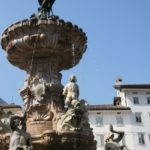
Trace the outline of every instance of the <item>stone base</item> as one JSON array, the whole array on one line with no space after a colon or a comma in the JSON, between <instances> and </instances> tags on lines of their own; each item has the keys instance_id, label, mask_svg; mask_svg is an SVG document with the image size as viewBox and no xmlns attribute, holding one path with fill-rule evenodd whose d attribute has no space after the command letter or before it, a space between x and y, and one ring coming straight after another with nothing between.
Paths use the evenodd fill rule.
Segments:
<instances>
[{"instance_id":1,"label":"stone base","mask_svg":"<svg viewBox=\"0 0 150 150\"><path fill-rule=\"evenodd\" d=\"M59 150L96 150L96 141L94 141L94 139L93 135L87 135L77 132L70 132L58 133L51 131L52 132L48 131L42 135L38 136L34 136L32 140L33 140L33 144L34 150L48 150L52 149Z\"/></svg>"},{"instance_id":2,"label":"stone base","mask_svg":"<svg viewBox=\"0 0 150 150\"><path fill-rule=\"evenodd\" d=\"M39 134L43 134L43 132L49 129L52 129L52 122L50 121L38 121L34 122L31 122L31 123L27 125L27 132L31 134L32 135L36 135L38 133Z\"/></svg>"}]
</instances>

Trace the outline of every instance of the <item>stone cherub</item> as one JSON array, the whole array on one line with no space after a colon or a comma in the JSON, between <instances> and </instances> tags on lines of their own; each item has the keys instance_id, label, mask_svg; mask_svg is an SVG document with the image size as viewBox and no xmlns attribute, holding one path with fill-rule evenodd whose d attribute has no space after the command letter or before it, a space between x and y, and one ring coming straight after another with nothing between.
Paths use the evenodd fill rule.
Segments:
<instances>
[{"instance_id":1,"label":"stone cherub","mask_svg":"<svg viewBox=\"0 0 150 150\"><path fill-rule=\"evenodd\" d=\"M119 143L122 139L124 136L124 132L122 131L118 131L114 130L112 125L110 125L109 129L110 131L106 137L105 143L106 142L105 146L105 150L123 150L124 148L124 146L120 146ZM117 135L117 136L115 139L114 134L115 132Z\"/></svg>"},{"instance_id":2,"label":"stone cherub","mask_svg":"<svg viewBox=\"0 0 150 150\"><path fill-rule=\"evenodd\" d=\"M65 97L65 104L69 106L67 107L71 107L72 100L78 100L79 96L79 87L76 83L77 81L76 76L72 75L69 77L69 81L71 81L64 87L62 95L63 94Z\"/></svg>"},{"instance_id":3,"label":"stone cherub","mask_svg":"<svg viewBox=\"0 0 150 150\"><path fill-rule=\"evenodd\" d=\"M26 132L26 130L25 117L16 116L12 116L10 119L10 125L12 132L10 139L10 141L9 150L31 150L33 149L32 145L31 138L30 134Z\"/></svg>"},{"instance_id":4,"label":"stone cherub","mask_svg":"<svg viewBox=\"0 0 150 150\"><path fill-rule=\"evenodd\" d=\"M82 99L83 100L79 100L79 86L76 84L77 80L75 75L71 75L69 78L69 80L70 82L64 87L62 95L63 94L65 97L65 103L68 107L67 111L59 116L58 119L57 128L58 132L67 131L78 131L76 132L80 131L86 134L87 133L91 133L91 129L89 123L88 117L88 113L86 107L86 101Z\"/></svg>"}]
</instances>

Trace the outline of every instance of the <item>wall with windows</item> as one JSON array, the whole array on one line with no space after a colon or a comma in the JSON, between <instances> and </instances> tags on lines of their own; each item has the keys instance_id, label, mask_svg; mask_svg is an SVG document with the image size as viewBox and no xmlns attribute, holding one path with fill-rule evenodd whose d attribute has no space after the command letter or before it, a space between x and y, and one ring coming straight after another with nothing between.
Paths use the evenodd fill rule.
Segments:
<instances>
[{"instance_id":1,"label":"wall with windows","mask_svg":"<svg viewBox=\"0 0 150 150\"><path fill-rule=\"evenodd\" d=\"M134 89L136 88L122 88L121 91L118 87L117 92L117 97L121 97L121 106L129 107L132 109L129 111L121 110L117 110L117 106L115 111L110 109L109 110L109 106L107 106L107 109L101 109L103 105L101 106L99 110L90 110L89 113L89 120L94 133L95 138L97 141L97 150L104 150L105 138L105 136L109 129L109 124L113 124L114 128L117 130L122 130L126 133L125 134L124 138L120 144L126 145L129 150L150 150L150 88L146 89L147 88L141 89L143 88Z\"/></svg>"},{"instance_id":2,"label":"wall with windows","mask_svg":"<svg viewBox=\"0 0 150 150\"><path fill-rule=\"evenodd\" d=\"M114 129L119 130L125 131L126 135L125 133L124 139L123 139L120 144L130 146L129 148L131 148L133 147L132 142L133 144L133 140L131 134L131 122L130 118L131 114L131 111L127 110L104 110L100 110L96 111L89 111L89 118L90 124L93 129L94 134L95 138L97 141L97 150L104 150L104 147L106 135L109 131L109 125L112 124L113 124ZM126 143L131 143L127 145Z\"/></svg>"},{"instance_id":3,"label":"wall with windows","mask_svg":"<svg viewBox=\"0 0 150 150\"><path fill-rule=\"evenodd\" d=\"M117 96L120 96L121 98L122 105L130 107L132 112L130 118L131 118L131 122L133 141L133 146L134 144L133 150L137 150L135 149L142 150L149 150L150 148L150 89L136 89L132 88L134 89L122 89L117 91Z\"/></svg>"},{"instance_id":4,"label":"wall with windows","mask_svg":"<svg viewBox=\"0 0 150 150\"><path fill-rule=\"evenodd\" d=\"M2 108L4 112L3 117L2 116L1 120L4 124L9 125L10 117L11 116L16 114L21 115L22 114L22 110L20 106L15 105L11 105L7 104L9 105L3 105Z\"/></svg>"}]
</instances>

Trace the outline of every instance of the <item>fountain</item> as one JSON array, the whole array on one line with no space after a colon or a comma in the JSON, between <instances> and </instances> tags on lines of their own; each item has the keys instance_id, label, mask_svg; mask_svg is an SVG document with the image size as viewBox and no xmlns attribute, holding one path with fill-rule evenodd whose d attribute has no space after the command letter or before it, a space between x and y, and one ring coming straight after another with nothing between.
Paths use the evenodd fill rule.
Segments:
<instances>
[{"instance_id":1,"label":"fountain","mask_svg":"<svg viewBox=\"0 0 150 150\"><path fill-rule=\"evenodd\" d=\"M27 131L31 134L33 146L35 150L46 150L50 149L65 150L96 150L96 143L88 121L87 113L84 100L80 100L76 97L70 99L70 103L66 108L64 103L66 96L63 92L63 86L61 83L61 71L71 68L78 64L83 55L86 50L87 38L83 30L76 25L74 25L70 22L66 22L57 16L51 15L52 10L52 6L55 0L39 0L40 7L38 10L38 14L33 14L30 18L15 23L10 26L3 32L1 41L2 47L7 54L8 61L13 65L27 72L27 77L22 88L19 90L23 100L23 112L26 117L26 123Z\"/></svg>"}]
</instances>

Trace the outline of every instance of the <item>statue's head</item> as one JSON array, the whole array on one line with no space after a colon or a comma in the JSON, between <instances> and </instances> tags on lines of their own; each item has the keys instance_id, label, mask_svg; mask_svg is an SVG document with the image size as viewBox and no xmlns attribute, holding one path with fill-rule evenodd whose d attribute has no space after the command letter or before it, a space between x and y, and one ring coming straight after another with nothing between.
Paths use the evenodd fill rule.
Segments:
<instances>
[{"instance_id":1,"label":"statue's head","mask_svg":"<svg viewBox=\"0 0 150 150\"><path fill-rule=\"evenodd\" d=\"M20 119L18 118L14 119L13 122L14 128L20 128Z\"/></svg>"},{"instance_id":2,"label":"statue's head","mask_svg":"<svg viewBox=\"0 0 150 150\"><path fill-rule=\"evenodd\" d=\"M75 75L72 75L69 77L69 81L72 82L77 82L76 76Z\"/></svg>"},{"instance_id":3,"label":"statue's head","mask_svg":"<svg viewBox=\"0 0 150 150\"><path fill-rule=\"evenodd\" d=\"M81 98L80 103L83 105L88 105L86 100L82 99Z\"/></svg>"}]
</instances>

